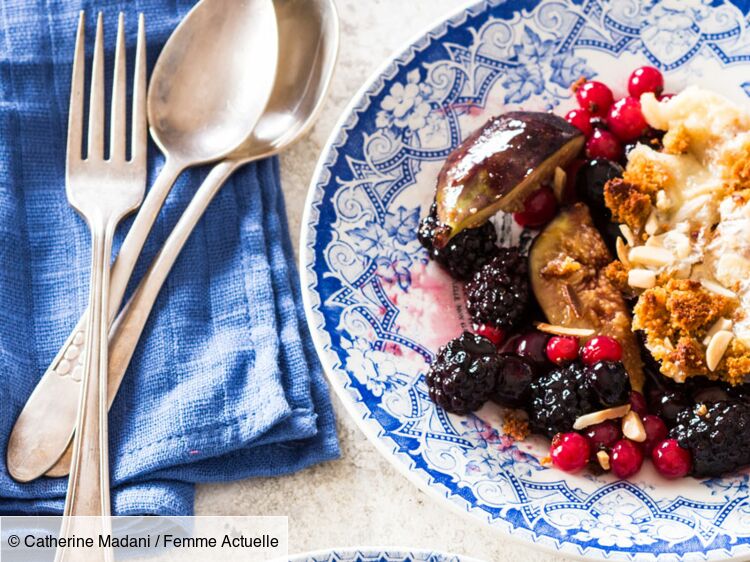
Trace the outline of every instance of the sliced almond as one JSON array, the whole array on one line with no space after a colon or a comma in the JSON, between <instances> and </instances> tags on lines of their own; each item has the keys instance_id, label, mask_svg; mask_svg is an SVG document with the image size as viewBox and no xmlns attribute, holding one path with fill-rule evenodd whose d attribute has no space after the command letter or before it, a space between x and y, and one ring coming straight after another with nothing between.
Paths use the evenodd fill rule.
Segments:
<instances>
[{"instance_id":1,"label":"sliced almond","mask_svg":"<svg viewBox=\"0 0 750 562\"><path fill-rule=\"evenodd\" d=\"M559 166L555 168L553 182L553 192L558 202L562 203L564 198L566 184L567 182L567 175L565 171Z\"/></svg>"},{"instance_id":2,"label":"sliced almond","mask_svg":"<svg viewBox=\"0 0 750 562\"><path fill-rule=\"evenodd\" d=\"M607 471L610 470L610 459L609 454L605 451L598 451L596 455L598 461L603 470Z\"/></svg>"},{"instance_id":3,"label":"sliced almond","mask_svg":"<svg viewBox=\"0 0 750 562\"><path fill-rule=\"evenodd\" d=\"M669 210L672 204L671 200L664 190L659 190L656 195L656 207L661 211L665 211Z\"/></svg>"},{"instance_id":4,"label":"sliced almond","mask_svg":"<svg viewBox=\"0 0 750 562\"><path fill-rule=\"evenodd\" d=\"M651 247L664 248L664 234L660 235L654 235L649 237L646 241L644 245L647 247Z\"/></svg>"},{"instance_id":5,"label":"sliced almond","mask_svg":"<svg viewBox=\"0 0 750 562\"><path fill-rule=\"evenodd\" d=\"M706 354L706 364L710 371L714 371L723 357L725 352L734 336L732 332L724 330L720 330L712 337L707 347Z\"/></svg>"},{"instance_id":6,"label":"sliced almond","mask_svg":"<svg viewBox=\"0 0 750 562\"><path fill-rule=\"evenodd\" d=\"M740 330L735 333L735 337L746 347L750 347L750 330L744 329L746 330Z\"/></svg>"},{"instance_id":7,"label":"sliced almond","mask_svg":"<svg viewBox=\"0 0 750 562\"><path fill-rule=\"evenodd\" d=\"M662 248L650 246L639 246L630 249L629 256L630 261L656 267L660 267L672 264L674 261L674 256L669 250Z\"/></svg>"},{"instance_id":8,"label":"sliced almond","mask_svg":"<svg viewBox=\"0 0 750 562\"><path fill-rule=\"evenodd\" d=\"M631 269L628 273L628 285L635 288L648 289L653 288L656 284L656 274L652 271L645 269Z\"/></svg>"},{"instance_id":9,"label":"sliced almond","mask_svg":"<svg viewBox=\"0 0 750 562\"><path fill-rule=\"evenodd\" d=\"M644 228L645 232L650 236L652 236L657 233L660 227L655 211L652 211L646 221Z\"/></svg>"},{"instance_id":10,"label":"sliced almond","mask_svg":"<svg viewBox=\"0 0 750 562\"><path fill-rule=\"evenodd\" d=\"M737 295L732 291L713 281L704 279L700 281L700 282L703 287L708 290L715 293L728 298L733 299L737 299Z\"/></svg>"},{"instance_id":11,"label":"sliced almond","mask_svg":"<svg viewBox=\"0 0 750 562\"><path fill-rule=\"evenodd\" d=\"M623 240L623 238L618 237L615 244L617 256L621 263L626 267L630 267L630 262L628 258L629 248Z\"/></svg>"},{"instance_id":12,"label":"sliced almond","mask_svg":"<svg viewBox=\"0 0 750 562\"><path fill-rule=\"evenodd\" d=\"M670 351L674 351L674 347L669 337L665 337L663 341L664 345L664 347L668 349Z\"/></svg>"},{"instance_id":13,"label":"sliced almond","mask_svg":"<svg viewBox=\"0 0 750 562\"><path fill-rule=\"evenodd\" d=\"M730 319L724 318L718 318L714 323L708 331L705 338L703 340L703 344L707 346L710 342L714 335L720 331L728 331L733 327L733 323Z\"/></svg>"},{"instance_id":14,"label":"sliced almond","mask_svg":"<svg viewBox=\"0 0 750 562\"><path fill-rule=\"evenodd\" d=\"M622 419L622 432L624 436L636 442L642 442L646 440L647 436L644 426L639 415L633 411L629 411Z\"/></svg>"},{"instance_id":15,"label":"sliced almond","mask_svg":"<svg viewBox=\"0 0 750 562\"><path fill-rule=\"evenodd\" d=\"M628 225L624 224L619 224L619 228L628 245L631 246L636 246L636 240L634 235L632 231Z\"/></svg>"},{"instance_id":16,"label":"sliced almond","mask_svg":"<svg viewBox=\"0 0 750 562\"><path fill-rule=\"evenodd\" d=\"M573 425L573 429L580 430L607 420L620 418L626 415L630 410L630 404L623 405L598 411L583 415L577 418Z\"/></svg>"},{"instance_id":17,"label":"sliced almond","mask_svg":"<svg viewBox=\"0 0 750 562\"><path fill-rule=\"evenodd\" d=\"M536 328L540 331L556 335L583 337L588 337L592 336L596 333L594 329L567 327L540 322L535 324Z\"/></svg>"},{"instance_id":18,"label":"sliced almond","mask_svg":"<svg viewBox=\"0 0 750 562\"><path fill-rule=\"evenodd\" d=\"M672 218L673 222L681 222L691 218L711 203L711 195L702 195L689 200L683 203Z\"/></svg>"}]
</instances>

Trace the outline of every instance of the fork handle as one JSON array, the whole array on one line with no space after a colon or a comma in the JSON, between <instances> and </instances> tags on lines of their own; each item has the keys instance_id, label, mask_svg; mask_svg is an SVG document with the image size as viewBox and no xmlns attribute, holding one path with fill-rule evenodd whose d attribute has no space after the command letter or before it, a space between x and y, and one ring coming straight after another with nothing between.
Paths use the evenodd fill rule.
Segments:
<instances>
[{"instance_id":1,"label":"fork handle","mask_svg":"<svg viewBox=\"0 0 750 562\"><path fill-rule=\"evenodd\" d=\"M227 159L216 164L208 174L190 202L139 284L111 326L109 344L108 399L110 406L116 395L159 292L184 245L210 203L230 175L240 166L241 162ZM70 469L71 446L66 451L46 474L48 476L65 476Z\"/></svg>"},{"instance_id":2,"label":"fork handle","mask_svg":"<svg viewBox=\"0 0 750 562\"><path fill-rule=\"evenodd\" d=\"M80 380L82 369L77 363L88 339L85 332L88 312L85 312L57 354L28 400L14 426L9 438L6 460L8 470L12 477L21 482L27 482L41 476L55 464L65 452L75 429ZM124 241L112 268L107 315L110 324L117 313L136 263L160 210L176 179L186 166L180 161L167 157L162 169L148 193Z\"/></svg>"},{"instance_id":3,"label":"fork handle","mask_svg":"<svg viewBox=\"0 0 750 562\"><path fill-rule=\"evenodd\" d=\"M110 221L97 225L92 225L92 258L88 321L86 329L87 345L84 354L83 371L75 439L64 516L94 516L98 518L95 529L99 532L109 528L110 506L107 385L109 320L106 308L110 291L110 275L109 260L111 256L114 221ZM62 548L56 552L56 562L77 562L91 559L91 553L83 550ZM91 520L68 519L60 531L69 537L83 530L82 526L92 524ZM114 559L112 548L103 548L97 552L97 561L109 561Z\"/></svg>"}]
</instances>

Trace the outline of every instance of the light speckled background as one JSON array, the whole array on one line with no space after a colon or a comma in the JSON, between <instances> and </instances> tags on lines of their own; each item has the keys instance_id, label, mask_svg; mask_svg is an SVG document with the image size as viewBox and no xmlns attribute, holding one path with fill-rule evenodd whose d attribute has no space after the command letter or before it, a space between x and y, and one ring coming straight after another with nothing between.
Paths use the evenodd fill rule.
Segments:
<instances>
[{"instance_id":1,"label":"light speckled background","mask_svg":"<svg viewBox=\"0 0 750 562\"><path fill-rule=\"evenodd\" d=\"M198 487L197 514L214 515L289 515L290 553L348 545L405 546L455 552L490 561L554 562L562 559L527 547L489 530L441 505L420 491L384 459L349 418L339 400L334 395L342 452L340 460L311 468L289 477L247 480L234 483ZM338 118L350 99L378 66L420 32L466 4L465 0L337 0L341 21L341 53L331 92L318 122L310 134L282 156L282 175L293 239L297 245L305 196L319 154Z\"/></svg>"}]
</instances>

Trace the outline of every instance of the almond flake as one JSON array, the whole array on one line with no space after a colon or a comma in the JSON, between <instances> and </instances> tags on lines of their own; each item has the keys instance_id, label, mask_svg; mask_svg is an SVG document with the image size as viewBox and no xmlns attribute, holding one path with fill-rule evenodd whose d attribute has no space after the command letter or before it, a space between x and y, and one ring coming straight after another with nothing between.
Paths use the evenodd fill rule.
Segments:
<instances>
[{"instance_id":1,"label":"almond flake","mask_svg":"<svg viewBox=\"0 0 750 562\"><path fill-rule=\"evenodd\" d=\"M736 331L735 336L745 347L750 347L750 331L746 330L740 330Z\"/></svg>"},{"instance_id":2,"label":"almond flake","mask_svg":"<svg viewBox=\"0 0 750 562\"><path fill-rule=\"evenodd\" d=\"M672 203L670 199L664 190L659 190L656 195L656 206L658 210L662 211L666 211L670 208Z\"/></svg>"},{"instance_id":3,"label":"almond flake","mask_svg":"<svg viewBox=\"0 0 750 562\"><path fill-rule=\"evenodd\" d=\"M663 343L664 343L664 347L670 351L674 351L674 347L669 337L665 337Z\"/></svg>"},{"instance_id":4,"label":"almond flake","mask_svg":"<svg viewBox=\"0 0 750 562\"><path fill-rule=\"evenodd\" d=\"M566 184L567 182L567 175L565 171L559 166L555 168L553 182L553 192L558 202L562 203L564 198Z\"/></svg>"},{"instance_id":5,"label":"almond flake","mask_svg":"<svg viewBox=\"0 0 750 562\"><path fill-rule=\"evenodd\" d=\"M628 258L629 247L625 243L622 238L618 237L616 240L616 252L618 258L625 267L630 267L630 262Z\"/></svg>"},{"instance_id":6,"label":"almond flake","mask_svg":"<svg viewBox=\"0 0 750 562\"><path fill-rule=\"evenodd\" d=\"M592 329L568 327L539 322L540 323L536 323L536 328L540 331L556 335L583 337L593 336L596 332Z\"/></svg>"},{"instance_id":7,"label":"almond flake","mask_svg":"<svg viewBox=\"0 0 750 562\"><path fill-rule=\"evenodd\" d=\"M648 246L638 246L631 249L628 256L631 262L635 262L651 266L659 267L669 265L674 262L674 256L670 251L663 248Z\"/></svg>"},{"instance_id":8,"label":"almond flake","mask_svg":"<svg viewBox=\"0 0 750 562\"><path fill-rule=\"evenodd\" d=\"M622 432L624 436L636 442L643 442L646 440L647 436L644 426L639 415L635 411L630 411L622 418Z\"/></svg>"},{"instance_id":9,"label":"almond flake","mask_svg":"<svg viewBox=\"0 0 750 562\"><path fill-rule=\"evenodd\" d=\"M628 283L631 287L645 289L653 288L656 284L656 274L652 271L645 269L631 269L628 273Z\"/></svg>"},{"instance_id":10,"label":"almond flake","mask_svg":"<svg viewBox=\"0 0 750 562\"><path fill-rule=\"evenodd\" d=\"M606 451L598 451L596 455L599 463L603 470L607 471L610 470L610 457Z\"/></svg>"},{"instance_id":11,"label":"almond flake","mask_svg":"<svg viewBox=\"0 0 750 562\"><path fill-rule=\"evenodd\" d=\"M631 246L636 246L636 240L634 235L632 231L628 225L624 224L619 224L619 228L628 245Z\"/></svg>"},{"instance_id":12,"label":"almond flake","mask_svg":"<svg viewBox=\"0 0 750 562\"><path fill-rule=\"evenodd\" d=\"M658 231L660 226L655 211L652 211L649 216L644 226L644 230L649 236L653 236Z\"/></svg>"},{"instance_id":13,"label":"almond flake","mask_svg":"<svg viewBox=\"0 0 750 562\"><path fill-rule=\"evenodd\" d=\"M724 330L720 330L712 337L707 347L706 354L706 364L710 371L714 371L723 357L725 352L734 336L732 332Z\"/></svg>"},{"instance_id":14,"label":"almond flake","mask_svg":"<svg viewBox=\"0 0 750 562\"><path fill-rule=\"evenodd\" d=\"M607 420L621 418L630 412L630 404L623 405L598 411L583 415L577 418L573 425L573 429L580 430Z\"/></svg>"},{"instance_id":15,"label":"almond flake","mask_svg":"<svg viewBox=\"0 0 750 562\"><path fill-rule=\"evenodd\" d=\"M707 346L710 342L714 335L720 331L727 331L731 329L734 323L729 319L725 318L718 318L714 323L708 331L705 338L703 340L703 344Z\"/></svg>"},{"instance_id":16,"label":"almond flake","mask_svg":"<svg viewBox=\"0 0 750 562\"><path fill-rule=\"evenodd\" d=\"M703 287L708 290L715 293L725 297L733 299L737 299L737 295L733 292L716 282L705 279L699 281Z\"/></svg>"}]
</instances>

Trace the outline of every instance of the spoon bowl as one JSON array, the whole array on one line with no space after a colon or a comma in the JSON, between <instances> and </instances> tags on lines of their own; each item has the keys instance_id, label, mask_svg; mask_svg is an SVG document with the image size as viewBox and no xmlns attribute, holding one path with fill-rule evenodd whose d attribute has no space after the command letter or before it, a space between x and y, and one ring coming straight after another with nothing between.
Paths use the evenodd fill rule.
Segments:
<instances>
[{"instance_id":1,"label":"spoon bowl","mask_svg":"<svg viewBox=\"0 0 750 562\"><path fill-rule=\"evenodd\" d=\"M153 70L148 96L148 115L152 138L168 156L194 163L203 163L216 160L228 154L244 140L262 114L275 82L279 45L274 4L271 0L211 0L198 3L177 27L167 42Z\"/></svg>"},{"instance_id":2,"label":"spoon bowl","mask_svg":"<svg viewBox=\"0 0 750 562\"><path fill-rule=\"evenodd\" d=\"M332 0L274 0L280 41L279 56L279 70L268 103L250 137L227 158L244 163L276 154L301 137L313 123L319 112L332 78L339 47L339 21L335 5Z\"/></svg>"}]
</instances>

